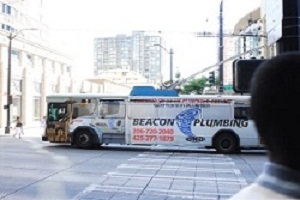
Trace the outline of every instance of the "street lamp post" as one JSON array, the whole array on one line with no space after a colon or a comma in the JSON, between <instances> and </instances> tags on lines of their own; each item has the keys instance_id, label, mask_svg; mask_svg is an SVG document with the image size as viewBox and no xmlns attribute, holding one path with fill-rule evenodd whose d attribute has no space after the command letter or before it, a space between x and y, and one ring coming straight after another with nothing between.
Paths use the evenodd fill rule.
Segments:
<instances>
[{"instance_id":1,"label":"street lamp post","mask_svg":"<svg viewBox=\"0 0 300 200\"><path fill-rule=\"evenodd\" d=\"M154 44L154 46L158 46L163 49L169 54L170 58L170 84L173 84L173 56L174 52L172 48L171 48L169 52L165 47L164 47L160 44Z\"/></svg>"},{"instance_id":2,"label":"street lamp post","mask_svg":"<svg viewBox=\"0 0 300 200\"><path fill-rule=\"evenodd\" d=\"M7 36L9 40L8 49L8 61L7 78L7 104L5 105L5 109L7 109L7 117L6 122L5 133L8 134L10 133L10 127L11 123L10 119L11 113L10 107L12 103L11 86L11 60L12 46L12 40L18 36L22 31L29 30L36 30L38 29L31 28L29 29L22 29L16 32L16 34L13 34L13 32L9 32L11 33Z\"/></svg>"}]
</instances>

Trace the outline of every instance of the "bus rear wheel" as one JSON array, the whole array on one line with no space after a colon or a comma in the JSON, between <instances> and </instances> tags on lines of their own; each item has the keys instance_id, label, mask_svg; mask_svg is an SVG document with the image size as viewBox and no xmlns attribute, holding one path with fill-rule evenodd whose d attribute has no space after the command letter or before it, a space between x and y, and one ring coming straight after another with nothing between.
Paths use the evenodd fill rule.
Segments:
<instances>
[{"instance_id":1,"label":"bus rear wheel","mask_svg":"<svg viewBox=\"0 0 300 200\"><path fill-rule=\"evenodd\" d=\"M79 148L91 149L93 146L93 138L91 133L87 130L82 130L76 134L75 145Z\"/></svg>"},{"instance_id":2,"label":"bus rear wheel","mask_svg":"<svg viewBox=\"0 0 300 200\"><path fill-rule=\"evenodd\" d=\"M214 147L218 153L224 153L226 154L237 153L239 148L237 139L233 134L229 133L221 133L215 138L214 143Z\"/></svg>"}]
</instances>

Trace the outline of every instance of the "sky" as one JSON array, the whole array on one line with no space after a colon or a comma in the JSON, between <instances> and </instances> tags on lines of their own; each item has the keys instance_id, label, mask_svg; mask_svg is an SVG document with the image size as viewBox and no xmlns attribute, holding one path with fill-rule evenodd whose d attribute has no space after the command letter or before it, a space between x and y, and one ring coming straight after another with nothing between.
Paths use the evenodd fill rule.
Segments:
<instances>
[{"instance_id":1,"label":"sky","mask_svg":"<svg viewBox=\"0 0 300 200\"><path fill-rule=\"evenodd\" d=\"M166 42L166 49L174 49L173 62L174 72L180 72L183 78L201 70L202 69L217 63L218 47L217 38L210 38L196 37L195 32L211 31L217 34L219 27L220 0L87 0L83 1L65 0L43 0L43 20L48 26L52 28L52 34L58 37L66 43L69 51L75 56L75 71L82 76L91 76L93 72L93 57L94 53L93 40L96 37L112 37L118 34L126 34L130 35L132 31L141 30L154 35L160 34ZM249 12L259 7L262 0L223 0L223 26L224 32L232 32L235 23ZM164 68L163 73L169 75L168 62Z\"/></svg>"}]
</instances>

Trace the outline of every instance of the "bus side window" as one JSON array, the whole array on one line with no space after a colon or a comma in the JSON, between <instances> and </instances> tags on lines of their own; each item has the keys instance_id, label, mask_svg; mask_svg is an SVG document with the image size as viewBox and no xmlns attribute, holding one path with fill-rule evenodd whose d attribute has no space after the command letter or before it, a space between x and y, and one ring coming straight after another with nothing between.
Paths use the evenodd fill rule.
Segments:
<instances>
[{"instance_id":1,"label":"bus side window","mask_svg":"<svg viewBox=\"0 0 300 200\"><path fill-rule=\"evenodd\" d=\"M73 113L72 118L77 118L79 114L79 110L78 107L74 107L73 109Z\"/></svg>"},{"instance_id":2,"label":"bus side window","mask_svg":"<svg viewBox=\"0 0 300 200\"><path fill-rule=\"evenodd\" d=\"M249 111L249 107L235 107L234 110L234 118L237 119L241 119L248 120L250 118Z\"/></svg>"},{"instance_id":3,"label":"bus side window","mask_svg":"<svg viewBox=\"0 0 300 200\"><path fill-rule=\"evenodd\" d=\"M107 117L105 116L111 117L109 116L115 115L115 116L119 114L120 106L120 102L116 101L103 101L101 105L98 108L98 113L103 117Z\"/></svg>"}]
</instances>

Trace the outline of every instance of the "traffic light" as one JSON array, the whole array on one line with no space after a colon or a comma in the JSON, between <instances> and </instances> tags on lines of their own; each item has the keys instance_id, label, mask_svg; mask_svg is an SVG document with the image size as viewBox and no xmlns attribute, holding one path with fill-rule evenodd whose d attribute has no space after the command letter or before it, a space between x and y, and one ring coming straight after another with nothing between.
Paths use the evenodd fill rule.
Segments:
<instances>
[{"instance_id":1,"label":"traffic light","mask_svg":"<svg viewBox=\"0 0 300 200\"><path fill-rule=\"evenodd\" d=\"M264 62L267 59L237 59L239 60L234 60L233 65L233 90L237 93L241 92L242 93L249 92L250 90L250 83L252 76L254 72L260 64Z\"/></svg>"},{"instance_id":2,"label":"traffic light","mask_svg":"<svg viewBox=\"0 0 300 200\"><path fill-rule=\"evenodd\" d=\"M213 72L209 72L209 84L214 85L215 85L215 71L211 71Z\"/></svg>"}]
</instances>

